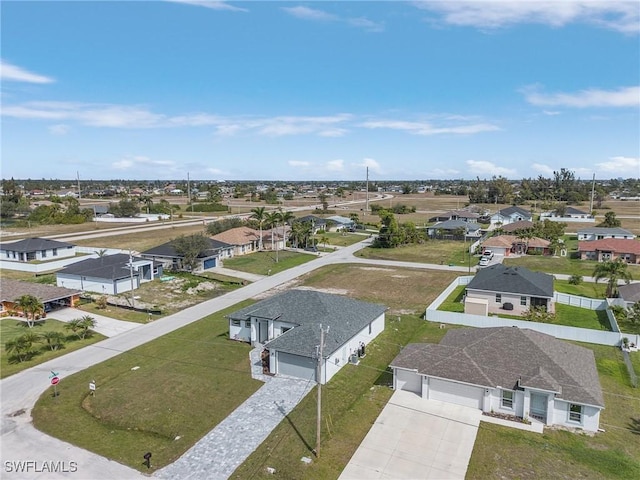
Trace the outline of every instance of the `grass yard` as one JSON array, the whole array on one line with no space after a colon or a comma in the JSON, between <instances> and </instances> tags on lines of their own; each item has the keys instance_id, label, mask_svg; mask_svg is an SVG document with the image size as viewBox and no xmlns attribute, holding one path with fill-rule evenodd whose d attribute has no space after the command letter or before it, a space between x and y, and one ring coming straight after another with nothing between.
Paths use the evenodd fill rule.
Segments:
<instances>
[{"instance_id":1,"label":"grass yard","mask_svg":"<svg viewBox=\"0 0 640 480\"><path fill-rule=\"evenodd\" d=\"M369 234L365 235L354 233L348 233L344 234L340 232L320 232L314 237L318 243L319 247L325 247L325 243L320 243L321 238L325 236L329 239L326 245L327 249L331 250L331 247L338 246L349 246L353 244L361 241L367 238Z\"/></svg>"},{"instance_id":2,"label":"grass yard","mask_svg":"<svg viewBox=\"0 0 640 480\"><path fill-rule=\"evenodd\" d=\"M286 250L282 250L277 253L278 257L278 262L276 263L276 251L262 251L253 253L248 255L238 256L224 261L224 267L226 268L262 275L275 274L288 269L305 263L318 257L316 255L301 253Z\"/></svg>"},{"instance_id":3,"label":"grass yard","mask_svg":"<svg viewBox=\"0 0 640 480\"><path fill-rule=\"evenodd\" d=\"M504 258L503 264L507 266L522 266L535 271L562 274L588 276L592 276L597 263L593 261L574 259L570 259L569 256L565 257L537 256L530 255L517 258L508 257ZM635 280L640 278L640 266L634 265L629 265L628 270Z\"/></svg>"},{"instance_id":4,"label":"grass yard","mask_svg":"<svg viewBox=\"0 0 640 480\"><path fill-rule=\"evenodd\" d=\"M466 285L460 285L454 289L447 299L442 303L438 309L439 310L458 313L464 313L464 303L462 303L466 287Z\"/></svg>"},{"instance_id":5,"label":"grass yard","mask_svg":"<svg viewBox=\"0 0 640 480\"><path fill-rule=\"evenodd\" d=\"M446 265L452 264L458 266L469 266L469 257L467 250L469 247L469 243L446 240L429 240L423 244L415 245L408 245L390 249L367 247L358 251L355 255L363 258L387 260L405 261ZM471 271L474 272L474 267L478 265L479 257L471 256Z\"/></svg>"},{"instance_id":6,"label":"grass yard","mask_svg":"<svg viewBox=\"0 0 640 480\"><path fill-rule=\"evenodd\" d=\"M506 478L533 479L550 478L575 479L623 479L640 478L640 389L632 388L618 348L605 346L582 344L594 351L601 384L604 393L605 407L600 416L600 425L606 432L591 436L546 428L543 435L522 431L481 422L467 474L467 479Z\"/></svg>"},{"instance_id":7,"label":"grass yard","mask_svg":"<svg viewBox=\"0 0 640 480\"><path fill-rule=\"evenodd\" d=\"M39 398L32 412L34 425L41 431L134 468L148 472L171 463L220 422L263 384L252 379L248 359L249 345L228 340L228 320L223 316L250 303L244 302L225 311L219 312L65 379L58 385L59 397L55 400L48 391ZM153 469L149 470L141 464L145 451L153 451ZM96 396L89 396L87 381L95 379L97 387Z\"/></svg>"},{"instance_id":8,"label":"grass yard","mask_svg":"<svg viewBox=\"0 0 640 480\"><path fill-rule=\"evenodd\" d=\"M64 328L65 323L51 318L36 322L30 330L26 322L12 318L3 318L0 322L0 341L1 345L0 360L0 378L4 378L47 361L104 339L105 337L95 332L89 337L82 339ZM5 350L4 343L30 331L39 334L49 331L62 332L65 336L65 342L63 347L53 351L44 343L34 344L33 350L35 354L31 359L23 362L11 361Z\"/></svg>"},{"instance_id":9,"label":"grass yard","mask_svg":"<svg viewBox=\"0 0 640 480\"><path fill-rule=\"evenodd\" d=\"M587 282L583 282L578 285L571 284L566 280L560 280L556 279L554 282L554 289L559 292L569 294L590 298L599 299L604 299L606 291L606 281L600 281L599 283Z\"/></svg>"}]
</instances>

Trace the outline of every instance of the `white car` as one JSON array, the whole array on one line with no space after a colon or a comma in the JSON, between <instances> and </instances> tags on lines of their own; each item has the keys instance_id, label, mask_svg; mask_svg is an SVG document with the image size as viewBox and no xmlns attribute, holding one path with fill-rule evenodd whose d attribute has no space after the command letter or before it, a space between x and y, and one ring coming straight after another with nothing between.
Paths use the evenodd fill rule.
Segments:
<instances>
[{"instance_id":1,"label":"white car","mask_svg":"<svg viewBox=\"0 0 640 480\"><path fill-rule=\"evenodd\" d=\"M482 256L479 262L479 266L482 267L489 265L490 261L490 258L486 256Z\"/></svg>"},{"instance_id":2,"label":"white car","mask_svg":"<svg viewBox=\"0 0 640 480\"><path fill-rule=\"evenodd\" d=\"M494 255L493 251L488 249L486 251L485 249L482 255L482 258L488 258L489 260L493 259Z\"/></svg>"}]
</instances>

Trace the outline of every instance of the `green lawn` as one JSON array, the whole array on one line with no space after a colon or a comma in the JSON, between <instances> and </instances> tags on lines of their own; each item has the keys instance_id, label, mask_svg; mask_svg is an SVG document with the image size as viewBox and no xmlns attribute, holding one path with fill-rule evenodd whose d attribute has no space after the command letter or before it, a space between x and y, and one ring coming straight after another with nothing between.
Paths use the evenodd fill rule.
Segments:
<instances>
[{"instance_id":1,"label":"green lawn","mask_svg":"<svg viewBox=\"0 0 640 480\"><path fill-rule=\"evenodd\" d=\"M266 251L256 252L249 255L239 256L224 261L224 267L226 268L262 275L275 274L293 267L300 265L317 258L317 255L301 253L284 250L278 252L278 262L276 262L276 251Z\"/></svg>"},{"instance_id":2,"label":"green lawn","mask_svg":"<svg viewBox=\"0 0 640 480\"><path fill-rule=\"evenodd\" d=\"M318 242L320 247L325 247L325 243L319 243L323 236L327 236L328 240L326 247L329 248L333 246L348 246L366 239L368 235L366 236L355 233L346 233L344 234L340 232L319 232L315 237L316 241Z\"/></svg>"},{"instance_id":3,"label":"green lawn","mask_svg":"<svg viewBox=\"0 0 640 480\"><path fill-rule=\"evenodd\" d=\"M438 309L444 311L460 313L464 313L464 304L462 301L465 291L467 285L460 285L454 289L447 299L442 303Z\"/></svg>"},{"instance_id":4,"label":"green lawn","mask_svg":"<svg viewBox=\"0 0 640 480\"><path fill-rule=\"evenodd\" d=\"M522 266L530 269L536 271L551 273L587 276L592 276L595 268L598 263L593 261L574 259L568 257L558 257L544 256L529 255L518 258L508 257L503 259L503 264L507 266ZM640 278L640 266L633 265L629 265L628 269L634 279Z\"/></svg>"},{"instance_id":5,"label":"green lawn","mask_svg":"<svg viewBox=\"0 0 640 480\"><path fill-rule=\"evenodd\" d=\"M50 391L42 395L33 410L34 425L43 432L140 470L149 472L141 463L143 454L147 451L153 452L153 469L162 467L174 461L203 436L213 428L263 384L251 378L248 357L250 346L228 340L228 320L223 316L250 303L244 302L224 311L212 315L118 356L64 379L58 386L59 398L53 399ZM95 398L89 395L88 382L95 379L97 387Z\"/></svg>"},{"instance_id":6,"label":"green lawn","mask_svg":"<svg viewBox=\"0 0 640 480\"><path fill-rule=\"evenodd\" d=\"M356 252L355 255L363 258L414 262L425 263L462 266L469 266L470 260L471 272L475 271L474 267L478 264L479 257L473 255L469 260L468 249L470 244L459 241L441 240L429 240L423 244L402 246L391 249L367 247Z\"/></svg>"},{"instance_id":7,"label":"green lawn","mask_svg":"<svg viewBox=\"0 0 640 480\"><path fill-rule=\"evenodd\" d=\"M84 339L80 339L74 334L64 328L65 323L54 319L49 318L35 323L31 330L25 322L11 318L5 318L0 321L0 342L1 346L0 361L0 378L4 378L31 367L38 365L47 361L104 339L103 335L94 333L89 337ZM54 351L50 350L46 343L40 343L34 344L33 350L35 354L30 360L19 362L10 360L5 350L5 342L26 333L30 330L39 334L48 331L62 332L65 336L66 340L63 348Z\"/></svg>"},{"instance_id":8,"label":"green lawn","mask_svg":"<svg viewBox=\"0 0 640 480\"><path fill-rule=\"evenodd\" d=\"M606 290L606 281L602 281L598 283L588 282L583 282L578 285L571 284L566 280L554 280L554 289L559 292L590 298L599 299L604 299Z\"/></svg>"},{"instance_id":9,"label":"green lawn","mask_svg":"<svg viewBox=\"0 0 640 480\"><path fill-rule=\"evenodd\" d=\"M592 436L576 434L559 430L547 429L542 435L481 422L467 474L468 479L504 478L541 479L559 478L568 479L623 479L640 478L640 389L635 389L630 386L628 375L622 361L620 350L614 347L582 344L594 351L601 384L604 393L605 407L600 416L600 425L606 432Z\"/></svg>"}]
</instances>

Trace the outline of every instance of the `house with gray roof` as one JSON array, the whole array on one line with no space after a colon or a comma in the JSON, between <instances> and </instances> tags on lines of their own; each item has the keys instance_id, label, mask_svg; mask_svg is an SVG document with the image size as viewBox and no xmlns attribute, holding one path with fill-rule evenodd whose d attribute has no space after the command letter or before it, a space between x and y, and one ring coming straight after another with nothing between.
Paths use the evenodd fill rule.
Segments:
<instances>
[{"instance_id":1,"label":"house with gray roof","mask_svg":"<svg viewBox=\"0 0 640 480\"><path fill-rule=\"evenodd\" d=\"M592 227L578 230L577 234L579 241L591 241L609 239L635 239L636 235L630 231L623 228L617 227L608 228L606 227Z\"/></svg>"},{"instance_id":2,"label":"house with gray roof","mask_svg":"<svg viewBox=\"0 0 640 480\"><path fill-rule=\"evenodd\" d=\"M595 217L591 214L571 206L566 206L562 212L552 211L542 212L540 216L541 220L547 219L551 221L564 222L595 223Z\"/></svg>"},{"instance_id":3,"label":"house with gray roof","mask_svg":"<svg viewBox=\"0 0 640 480\"><path fill-rule=\"evenodd\" d=\"M137 289L143 283L151 281L161 276L163 270L161 264L148 259L135 257L125 254L116 254L91 258L69 265L56 273L57 286L104 294L115 295Z\"/></svg>"},{"instance_id":4,"label":"house with gray roof","mask_svg":"<svg viewBox=\"0 0 640 480\"><path fill-rule=\"evenodd\" d=\"M555 313L553 276L545 273L535 272L520 266L509 267L502 264L496 264L479 270L466 288L465 299L465 313L485 315L492 313L499 313L515 315L521 315L531 308L542 307L551 313Z\"/></svg>"},{"instance_id":5,"label":"house with gray roof","mask_svg":"<svg viewBox=\"0 0 640 480\"><path fill-rule=\"evenodd\" d=\"M520 207L515 206L511 206L500 210L494 214L490 217L490 221L492 225L505 225L516 222L523 221L533 221L533 217L531 212L527 210Z\"/></svg>"},{"instance_id":6,"label":"house with gray roof","mask_svg":"<svg viewBox=\"0 0 640 480\"><path fill-rule=\"evenodd\" d=\"M12 242L2 242L0 245L0 259L5 260L19 262L42 261L55 260L63 258L74 257L76 254L76 246L66 242L37 237L35 238L28 238Z\"/></svg>"},{"instance_id":7,"label":"house with gray roof","mask_svg":"<svg viewBox=\"0 0 640 480\"><path fill-rule=\"evenodd\" d=\"M496 327L492 328L466 328L449 330L439 344L408 344L391 363L394 376L394 389L412 391L426 399L431 399L480 409L484 412L502 413L551 425L557 425L594 432L598 431L600 411L605 407L593 352L589 349L566 342L533 330L514 327Z\"/></svg>"},{"instance_id":8,"label":"house with gray roof","mask_svg":"<svg viewBox=\"0 0 640 480\"><path fill-rule=\"evenodd\" d=\"M365 346L384 330L386 306L356 300L345 296L325 293L312 290L294 289L258 302L228 315L230 338L250 343L255 346L263 344L268 352L268 369L271 374L287 375L325 383L347 363L357 361L359 348ZM325 330L321 379L317 378L318 350L321 339L321 329Z\"/></svg>"},{"instance_id":9,"label":"house with gray roof","mask_svg":"<svg viewBox=\"0 0 640 480\"><path fill-rule=\"evenodd\" d=\"M196 259L196 265L194 272L207 270L221 266L223 259L234 257L234 245L229 244L212 238L208 238L209 248L201 252ZM162 264L164 269L169 270L184 270L183 264L184 256L176 251L173 242L168 242L152 248L141 253L140 256L145 259L149 259Z\"/></svg>"},{"instance_id":10,"label":"house with gray roof","mask_svg":"<svg viewBox=\"0 0 640 480\"><path fill-rule=\"evenodd\" d=\"M462 240L466 238L479 238L482 234L480 225L475 222L471 222L460 219L439 222L427 228L427 233L430 238L449 239L455 239Z\"/></svg>"},{"instance_id":11,"label":"house with gray roof","mask_svg":"<svg viewBox=\"0 0 640 480\"><path fill-rule=\"evenodd\" d=\"M335 216L330 216L326 218L328 228L329 227L334 226L335 231L348 230L355 228L355 222L351 218L343 217L345 216L333 215Z\"/></svg>"},{"instance_id":12,"label":"house with gray roof","mask_svg":"<svg viewBox=\"0 0 640 480\"><path fill-rule=\"evenodd\" d=\"M24 295L31 295L37 298L42 304L44 308L44 314L60 308L73 307L79 300L81 291L73 288L65 288L44 284L9 279L0 277L0 316L5 316L15 313L20 316L23 314L17 305L17 300Z\"/></svg>"}]
</instances>

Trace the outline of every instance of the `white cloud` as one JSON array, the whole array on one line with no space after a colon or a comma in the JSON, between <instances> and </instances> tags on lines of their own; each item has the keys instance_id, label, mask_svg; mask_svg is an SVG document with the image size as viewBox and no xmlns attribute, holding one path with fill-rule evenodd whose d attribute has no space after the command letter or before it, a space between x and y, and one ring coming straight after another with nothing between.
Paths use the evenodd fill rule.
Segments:
<instances>
[{"instance_id":1,"label":"white cloud","mask_svg":"<svg viewBox=\"0 0 640 480\"><path fill-rule=\"evenodd\" d=\"M561 112L559 111L555 111L543 110L543 113L548 116L556 116L561 114Z\"/></svg>"},{"instance_id":2,"label":"white cloud","mask_svg":"<svg viewBox=\"0 0 640 480\"><path fill-rule=\"evenodd\" d=\"M596 166L599 171L610 173L616 173L623 177L627 178L631 177L636 178L640 177L640 157L636 158L632 157L618 156L609 158L607 162L596 163Z\"/></svg>"},{"instance_id":3,"label":"white cloud","mask_svg":"<svg viewBox=\"0 0 640 480\"><path fill-rule=\"evenodd\" d=\"M615 90L588 89L573 93L559 93L547 94L539 92L539 87L535 86L522 88L526 100L530 103L537 106L559 106L579 108L600 107L634 107L636 108L640 106L640 86L622 87Z\"/></svg>"},{"instance_id":4,"label":"white cloud","mask_svg":"<svg viewBox=\"0 0 640 480\"><path fill-rule=\"evenodd\" d=\"M453 168L449 169L437 168L427 172L427 176L434 178L451 178L459 175L461 171Z\"/></svg>"},{"instance_id":5,"label":"white cloud","mask_svg":"<svg viewBox=\"0 0 640 480\"><path fill-rule=\"evenodd\" d=\"M305 20L331 22L342 22L350 26L363 29L370 32L380 32L384 30L384 24L376 22L364 17L360 17L344 18L322 10L303 6L297 6L293 7L282 7L282 10L291 15L297 18Z\"/></svg>"},{"instance_id":6,"label":"white cloud","mask_svg":"<svg viewBox=\"0 0 640 480\"><path fill-rule=\"evenodd\" d=\"M498 126L487 123L479 123L463 125L439 126L437 127L427 122L420 122L389 120L375 120L362 123L361 126L365 128L376 129L380 128L385 129L402 130L412 134L421 135L456 134L472 134L484 132L500 130Z\"/></svg>"},{"instance_id":7,"label":"white cloud","mask_svg":"<svg viewBox=\"0 0 640 480\"><path fill-rule=\"evenodd\" d=\"M561 27L571 23L585 23L595 25L627 34L632 34L640 32L640 10L634 1L596 1L592 0L572 1L521 1L507 0L495 1L468 1L435 2L429 1L412 3L418 8L440 15L442 20L449 25L474 27L481 29L495 29L522 23L530 24L534 23L547 25L553 27Z\"/></svg>"},{"instance_id":8,"label":"white cloud","mask_svg":"<svg viewBox=\"0 0 640 480\"><path fill-rule=\"evenodd\" d=\"M165 0L172 3L179 3L186 4L203 7L215 10L236 11L247 12L248 10L244 8L233 6L229 4L225 1L209 0Z\"/></svg>"},{"instance_id":9,"label":"white cloud","mask_svg":"<svg viewBox=\"0 0 640 480\"><path fill-rule=\"evenodd\" d=\"M68 125L62 124L55 124L57 125L52 125L48 127L49 132L54 135L58 135L60 136L65 135L70 131L70 127Z\"/></svg>"},{"instance_id":10,"label":"white cloud","mask_svg":"<svg viewBox=\"0 0 640 480\"><path fill-rule=\"evenodd\" d=\"M339 171L343 171L344 169L344 161L341 159L335 159L337 160L332 160L327 162L325 166L326 170L333 172Z\"/></svg>"},{"instance_id":11,"label":"white cloud","mask_svg":"<svg viewBox=\"0 0 640 480\"><path fill-rule=\"evenodd\" d=\"M364 168L368 167L370 171L371 171L377 174L383 174L382 169L379 163L375 160L371 158L364 158L362 162L354 165L360 168Z\"/></svg>"},{"instance_id":12,"label":"white cloud","mask_svg":"<svg viewBox=\"0 0 640 480\"><path fill-rule=\"evenodd\" d=\"M143 167L146 169L149 167L160 167L163 169L171 169L176 167L176 163L172 161L160 160L152 160L151 158L144 156L125 156L125 157L112 163L112 167L118 170L130 170L136 167Z\"/></svg>"},{"instance_id":13,"label":"white cloud","mask_svg":"<svg viewBox=\"0 0 640 480\"><path fill-rule=\"evenodd\" d=\"M14 81L40 84L53 83L54 79L53 78L30 72L20 67L8 63L0 59L0 79L3 81Z\"/></svg>"},{"instance_id":14,"label":"white cloud","mask_svg":"<svg viewBox=\"0 0 640 480\"><path fill-rule=\"evenodd\" d=\"M336 128L335 125L345 122L351 115L339 114L332 116L323 116L319 117L307 116L283 116L266 119L259 119L251 120L247 125L258 129L259 133L270 136L278 136L298 134L315 134L334 137L344 135L345 129Z\"/></svg>"},{"instance_id":15,"label":"white cloud","mask_svg":"<svg viewBox=\"0 0 640 480\"><path fill-rule=\"evenodd\" d=\"M540 174L548 176L552 176L555 169L547 165L537 163L533 163L531 167L532 169Z\"/></svg>"},{"instance_id":16,"label":"white cloud","mask_svg":"<svg viewBox=\"0 0 640 480\"><path fill-rule=\"evenodd\" d=\"M288 165L294 167L307 167L311 166L311 163L307 161L302 161L290 160L289 162L288 160Z\"/></svg>"},{"instance_id":17,"label":"white cloud","mask_svg":"<svg viewBox=\"0 0 640 480\"><path fill-rule=\"evenodd\" d=\"M489 161L467 160L466 163L469 168L469 172L479 176L487 178L494 176L502 176L510 178L515 178L518 172L514 169L501 167Z\"/></svg>"}]
</instances>

